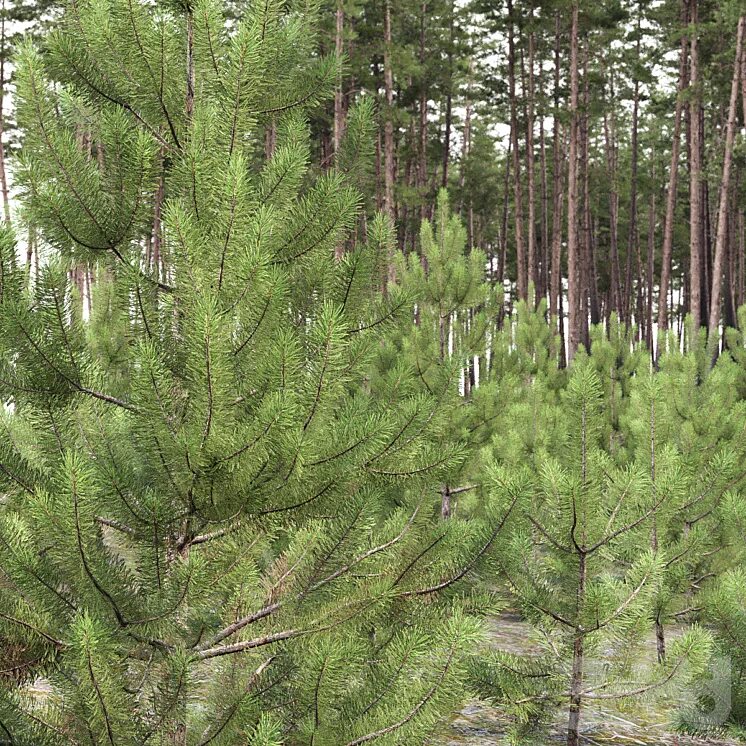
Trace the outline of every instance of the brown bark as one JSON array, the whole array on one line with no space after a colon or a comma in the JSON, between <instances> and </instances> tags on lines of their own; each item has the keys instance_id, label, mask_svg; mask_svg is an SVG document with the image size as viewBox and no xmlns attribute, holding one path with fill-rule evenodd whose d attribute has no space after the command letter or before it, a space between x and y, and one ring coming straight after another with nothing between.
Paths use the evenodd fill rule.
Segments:
<instances>
[{"instance_id":1,"label":"brown bark","mask_svg":"<svg viewBox=\"0 0 746 746\"><path fill-rule=\"evenodd\" d=\"M452 111L453 67L453 50L455 26L454 7L454 2L452 0L449 7L449 41L447 57L448 61L447 66L448 76L445 109L445 128L443 146L442 175L442 186L447 189L448 185L450 152L450 146L452 122Z\"/></svg>"},{"instance_id":2,"label":"brown bark","mask_svg":"<svg viewBox=\"0 0 746 746\"><path fill-rule=\"evenodd\" d=\"M582 707L582 695L584 676L584 632L578 623L574 633L572 667L570 686L570 701L567 736L567 746L578 746L580 742L580 723ZM585 600L585 592L587 576L586 555L582 550L578 555L577 614L579 616Z\"/></svg>"},{"instance_id":3,"label":"brown bark","mask_svg":"<svg viewBox=\"0 0 746 746\"><path fill-rule=\"evenodd\" d=\"M394 224L396 218L394 198L395 163L393 112L393 73L391 56L392 42L391 9L389 0L385 0L384 17L384 86L386 105L384 132L384 181L383 210ZM395 280L395 270L392 257L388 257L386 275L386 284Z\"/></svg>"},{"instance_id":4,"label":"brown bark","mask_svg":"<svg viewBox=\"0 0 746 746\"><path fill-rule=\"evenodd\" d=\"M0 21L0 189L2 190L3 208L5 222L10 226L11 218L8 182L7 177L5 152L3 139L5 126L4 110L5 78L6 38L6 1L2 0Z\"/></svg>"},{"instance_id":5,"label":"brown bark","mask_svg":"<svg viewBox=\"0 0 746 746\"><path fill-rule=\"evenodd\" d=\"M544 99L542 96L539 117L540 180L541 210L541 233L540 237L541 255L541 263L537 293L538 298L546 298L549 288L550 247L549 236L549 204L546 143ZM542 68L540 64L539 69L539 90L543 92Z\"/></svg>"},{"instance_id":6,"label":"brown bark","mask_svg":"<svg viewBox=\"0 0 746 746\"><path fill-rule=\"evenodd\" d=\"M589 155L590 143L590 126L589 109L590 103L588 67L588 48L586 43L584 48L583 59L583 80L584 84L583 103L581 160L583 184L583 228L584 256L583 260L584 270L584 303L586 307L583 314L583 338L586 348L590 350L590 336L588 322L596 325L599 321L597 279L594 255L591 212L590 175Z\"/></svg>"},{"instance_id":7,"label":"brown bark","mask_svg":"<svg viewBox=\"0 0 746 746\"><path fill-rule=\"evenodd\" d=\"M708 325L712 348L716 347L718 336L721 311L722 283L725 266L726 241L728 230L728 207L733 148L735 136L740 73L743 50L743 39L746 16L741 16L737 26L736 49L725 137L725 147L719 199L717 230L711 280L709 319Z\"/></svg>"},{"instance_id":8,"label":"brown bark","mask_svg":"<svg viewBox=\"0 0 746 746\"><path fill-rule=\"evenodd\" d=\"M471 149L472 107L472 98L471 93L473 66L473 60L470 59L468 69L469 77L467 89L463 135L462 158L459 180L460 200L459 214L463 219L466 167ZM474 223L473 202L469 193L466 203L467 248L471 249L474 244Z\"/></svg>"},{"instance_id":9,"label":"brown bark","mask_svg":"<svg viewBox=\"0 0 746 746\"><path fill-rule=\"evenodd\" d=\"M619 198L617 182L617 151L613 95L613 86L611 91L612 107L610 114L604 116L604 125L606 160L606 165L610 180L609 203L609 237L610 283L607 316L607 321L613 311L620 313L621 301L621 292L619 258L618 251L618 216Z\"/></svg>"},{"instance_id":10,"label":"brown bark","mask_svg":"<svg viewBox=\"0 0 746 746\"><path fill-rule=\"evenodd\" d=\"M553 154L553 188L552 219L552 251L551 258L549 304L550 318L557 319L556 323L562 327L562 319L558 317L558 303L561 290L561 281L562 271L561 262L563 187L561 149L561 127L559 117L560 63L560 15L556 12L555 19L554 78Z\"/></svg>"},{"instance_id":11,"label":"brown bark","mask_svg":"<svg viewBox=\"0 0 746 746\"><path fill-rule=\"evenodd\" d=\"M581 341L582 328L581 309L581 291L579 259L578 222L578 190L579 184L578 171L579 117L578 45L578 34L579 12L577 0L572 5L572 17L570 49L570 134L568 165L568 322L569 345L568 350L568 362L571 362Z\"/></svg>"},{"instance_id":12,"label":"brown bark","mask_svg":"<svg viewBox=\"0 0 746 746\"><path fill-rule=\"evenodd\" d=\"M162 211L165 194L165 174L163 171L163 164L165 152L161 149L160 159L161 169L162 169L155 195L152 234L152 250L151 257L153 270L157 281L167 281L166 276L161 274L162 220Z\"/></svg>"},{"instance_id":13,"label":"brown bark","mask_svg":"<svg viewBox=\"0 0 746 746\"><path fill-rule=\"evenodd\" d=\"M505 277L507 260L508 228L508 214L509 190L511 167L511 162L512 142L509 141L505 162L505 173L503 187L503 205L501 221L501 226L497 276L499 285L502 292ZM498 314L498 328L502 329L505 313L505 300L503 297Z\"/></svg>"},{"instance_id":14,"label":"brown bark","mask_svg":"<svg viewBox=\"0 0 746 746\"><path fill-rule=\"evenodd\" d=\"M191 7L187 7L186 15L187 31L187 59L186 82L186 99L185 106L187 121L191 120L193 114L195 94L195 71L194 48L194 24L193 13Z\"/></svg>"},{"instance_id":15,"label":"brown bark","mask_svg":"<svg viewBox=\"0 0 746 746\"><path fill-rule=\"evenodd\" d=\"M384 90L386 106L384 129L384 181L383 210L393 220L395 219L394 188L395 167L393 111L393 73L391 56L392 42L391 11L390 0L385 0L384 17Z\"/></svg>"},{"instance_id":16,"label":"brown bark","mask_svg":"<svg viewBox=\"0 0 746 746\"><path fill-rule=\"evenodd\" d=\"M421 219L425 219L429 214L427 199L428 180L427 175L427 148L428 122L427 118L428 96L427 76L425 68L426 58L426 24L427 0L424 0L421 5L419 46L420 82L419 115L419 145L418 182L419 194L422 201L420 212Z\"/></svg>"},{"instance_id":17,"label":"brown bark","mask_svg":"<svg viewBox=\"0 0 746 746\"><path fill-rule=\"evenodd\" d=\"M690 25L694 28L690 41L690 87L691 93L689 109L690 147L690 234L689 311L691 315L693 335L696 336L700 327L701 293L702 234L701 153L701 134L698 43L698 0L690 0Z\"/></svg>"},{"instance_id":18,"label":"brown bark","mask_svg":"<svg viewBox=\"0 0 746 746\"><path fill-rule=\"evenodd\" d=\"M640 80L635 75L633 98L631 140L630 197L629 214L629 228L626 261L622 317L627 327L631 326L632 270L632 258L639 255L639 243L637 217L638 160L639 156L639 118ZM638 12L637 25L636 60L640 60L640 15Z\"/></svg>"},{"instance_id":19,"label":"brown bark","mask_svg":"<svg viewBox=\"0 0 746 746\"><path fill-rule=\"evenodd\" d=\"M648 216L648 234L647 255L645 305L645 329L644 338L649 352L653 355L653 294L655 247L656 207L656 201L655 192L653 191L650 196Z\"/></svg>"},{"instance_id":20,"label":"brown bark","mask_svg":"<svg viewBox=\"0 0 746 746\"><path fill-rule=\"evenodd\" d=\"M737 296L736 304L738 308L746 302L746 258L744 255L746 251L746 222L743 209L739 209L737 217L737 249L738 249L736 266L737 268L737 278L736 280Z\"/></svg>"},{"instance_id":21,"label":"brown bark","mask_svg":"<svg viewBox=\"0 0 746 746\"><path fill-rule=\"evenodd\" d=\"M668 306L667 299L670 282L676 200L679 158L680 154L680 140L683 100L682 96L686 83L687 38L683 35L680 45L679 75L673 125L671 159L666 200L666 206L661 261L661 272L658 313L658 328L659 334L668 328ZM686 10L684 10L682 20L686 21Z\"/></svg>"},{"instance_id":22,"label":"brown bark","mask_svg":"<svg viewBox=\"0 0 746 746\"><path fill-rule=\"evenodd\" d=\"M343 88L341 77L335 89L334 106L333 143L335 154L339 153L345 126L345 118ZM344 31L344 12L342 0L338 0L336 11L335 52L338 59L340 59L343 53Z\"/></svg>"},{"instance_id":23,"label":"brown bark","mask_svg":"<svg viewBox=\"0 0 746 746\"><path fill-rule=\"evenodd\" d=\"M517 294L519 299L526 299L528 286L528 271L524 240L522 180L521 182L520 154L518 144L517 100L516 91L515 49L513 17L514 13L512 0L507 0L509 21L508 44L508 68L510 101L511 131L514 203L515 234L517 276Z\"/></svg>"},{"instance_id":24,"label":"brown bark","mask_svg":"<svg viewBox=\"0 0 746 746\"><path fill-rule=\"evenodd\" d=\"M536 248L536 203L534 157L534 98L535 94L534 75L534 58L535 34L531 28L528 35L528 84L526 130L526 162L528 205L527 246L527 268L528 282L533 285L534 305L538 299L536 294L539 286L538 277L538 258ZM531 16L534 14L531 8Z\"/></svg>"}]
</instances>

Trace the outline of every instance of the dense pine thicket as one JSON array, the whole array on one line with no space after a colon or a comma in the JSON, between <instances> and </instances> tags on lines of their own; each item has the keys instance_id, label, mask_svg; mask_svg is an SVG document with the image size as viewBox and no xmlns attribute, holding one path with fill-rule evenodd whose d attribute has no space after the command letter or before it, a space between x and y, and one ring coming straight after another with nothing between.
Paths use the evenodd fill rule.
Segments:
<instances>
[{"instance_id":1,"label":"dense pine thicket","mask_svg":"<svg viewBox=\"0 0 746 746\"><path fill-rule=\"evenodd\" d=\"M743 277L742 210L734 120L722 131L726 153L712 262L688 266L663 222L683 281L654 326L658 224L653 173L640 160L656 153L640 142L643 81L634 77L666 63L641 44L673 23L693 75L694 39L730 25L738 34L719 39L733 77L732 110L745 78L742 27L731 7L687 6L674 23L667 4L591 8L428 6L406 17L419 19L419 56L394 45L406 7L337 6L334 50L324 32L329 15L321 4L111 1L72 2L37 41L14 42L14 183L18 198L0 236L0 739L13 744L420 744L470 695L496 702L505 712L515 742L539 741L558 707L567 709L567 744L577 745L585 706L596 699L631 700L668 687L692 690L708 679L714 658L727 654L733 665L731 725L746 724L746 313L716 316L694 311L693 276L721 277L726 309ZM619 134L610 135L611 162L591 167L602 81L633 76L629 245L621 249ZM464 32L483 26L506 35L511 152L500 156L490 126L502 113L498 98L478 116L472 95L485 70ZM514 608L533 627L540 652L525 655L484 649L484 618ZM465 113L462 161L444 146L436 165L426 157L436 130L429 90L445 92L445 144L456 130L457 112ZM550 27L556 41L554 172L544 131ZM645 190L649 190L647 275L638 235ZM685 203L695 224L711 168ZM705 103L698 88L677 99L674 116ZM395 66L410 53L411 79L395 95ZM657 663L643 676L633 667L634 656L647 647ZM633 60L614 41L635 28ZM712 48L701 75L722 75ZM392 177L408 157L410 184ZM682 726L708 724L680 712ZM557 311L568 308L568 340Z\"/></svg>"}]
</instances>

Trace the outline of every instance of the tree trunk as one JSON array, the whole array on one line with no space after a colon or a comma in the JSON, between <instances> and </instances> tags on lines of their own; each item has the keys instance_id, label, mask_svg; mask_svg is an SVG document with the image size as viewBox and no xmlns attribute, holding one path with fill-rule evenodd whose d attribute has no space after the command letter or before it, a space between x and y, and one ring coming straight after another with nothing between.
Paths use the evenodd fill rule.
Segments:
<instances>
[{"instance_id":1,"label":"tree trunk","mask_svg":"<svg viewBox=\"0 0 746 746\"><path fill-rule=\"evenodd\" d=\"M586 43L584 48L583 61L583 80L584 84L582 130L582 153L583 193L584 274L585 280L584 298L587 304L587 310L583 315L583 337L586 348L590 351L590 336L588 324L589 318L591 323L596 325L599 321L597 279L594 256L592 229L589 155L590 145L590 126L589 109L590 103L588 65L588 48Z\"/></svg>"},{"instance_id":2,"label":"tree trunk","mask_svg":"<svg viewBox=\"0 0 746 746\"><path fill-rule=\"evenodd\" d=\"M395 217L394 190L395 167L393 111L393 73L391 56L392 42L391 11L390 0L385 0L384 17L384 90L386 106L384 129L384 183L383 210L393 221Z\"/></svg>"},{"instance_id":3,"label":"tree trunk","mask_svg":"<svg viewBox=\"0 0 746 746\"><path fill-rule=\"evenodd\" d=\"M465 189L466 181L466 167L471 148L472 104L472 84L473 60L469 59L468 78L466 94L461 165L459 175L459 215L463 220L464 214ZM471 207L472 202L470 194L466 199L467 205L467 248L471 248L473 244L473 217Z\"/></svg>"},{"instance_id":4,"label":"tree trunk","mask_svg":"<svg viewBox=\"0 0 746 746\"><path fill-rule=\"evenodd\" d=\"M450 152L450 145L452 122L453 65L453 50L455 26L454 9L454 1L452 0L449 6L449 42L447 56L447 72L448 76L447 83L445 117L445 127L443 147L442 174L442 186L447 189L448 185Z\"/></svg>"},{"instance_id":5,"label":"tree trunk","mask_svg":"<svg viewBox=\"0 0 746 746\"><path fill-rule=\"evenodd\" d=\"M550 250L549 235L549 207L547 173L547 160L546 145L544 99L542 95L542 103L539 115L539 139L541 174L540 188L541 192L541 235L540 239L541 249L541 269L539 277L538 297L546 298L549 287L549 271L550 263L549 254ZM543 84L540 65L539 91L543 92Z\"/></svg>"},{"instance_id":6,"label":"tree trunk","mask_svg":"<svg viewBox=\"0 0 746 746\"><path fill-rule=\"evenodd\" d=\"M562 225L563 187L561 149L561 128L559 116L560 76L560 14L556 12L555 17L554 81L553 150L553 191L552 214L552 249L550 274L549 310L551 319L556 319L556 323L562 326L562 318L558 319L559 297L562 290L561 283L562 269L561 265Z\"/></svg>"},{"instance_id":7,"label":"tree trunk","mask_svg":"<svg viewBox=\"0 0 746 746\"><path fill-rule=\"evenodd\" d=\"M680 151L680 137L683 102L683 92L685 88L686 72L687 40L683 35L680 45L679 74L673 126L671 159L666 204L661 262L661 272L658 313L658 331L659 335L668 328L668 310L667 298L670 284L674 226L677 189L678 170ZM682 20L686 22L686 10L684 7Z\"/></svg>"},{"instance_id":8,"label":"tree trunk","mask_svg":"<svg viewBox=\"0 0 746 746\"><path fill-rule=\"evenodd\" d=\"M528 206L527 247L527 269L528 283L533 284L534 300L534 306L538 300L536 293L539 286L538 277L538 258L536 248L536 216L534 150L534 87L534 57L535 35L533 29L529 29L528 42L528 95L526 125L526 162ZM533 9L531 9L529 23L533 22Z\"/></svg>"},{"instance_id":9,"label":"tree trunk","mask_svg":"<svg viewBox=\"0 0 746 746\"><path fill-rule=\"evenodd\" d=\"M620 315L621 307L621 294L620 273L618 249L618 214L619 198L617 182L617 149L613 107L612 112L604 118L606 161L610 181L609 202L609 245L610 281L607 320L610 316L611 312L615 311ZM613 86L611 93L613 106Z\"/></svg>"},{"instance_id":10,"label":"tree trunk","mask_svg":"<svg viewBox=\"0 0 746 746\"><path fill-rule=\"evenodd\" d=\"M689 309L692 321L692 333L696 339L700 327L701 293L702 232L701 169L702 164L699 77L698 44L698 0L690 0L690 24L692 28L692 35L690 41L690 114L689 119L690 137L690 278Z\"/></svg>"},{"instance_id":11,"label":"tree trunk","mask_svg":"<svg viewBox=\"0 0 746 746\"><path fill-rule=\"evenodd\" d=\"M187 58L186 95L185 108L187 121L191 120L193 114L195 95L195 71L194 48L194 25L193 12L191 8L187 7L186 15L187 31Z\"/></svg>"},{"instance_id":12,"label":"tree trunk","mask_svg":"<svg viewBox=\"0 0 746 746\"><path fill-rule=\"evenodd\" d=\"M735 135L741 61L743 50L743 38L746 16L741 16L737 27L736 50L725 138L725 148L720 189L716 241L711 280L709 323L710 343L716 355L721 308L722 284L728 228L728 203L733 150Z\"/></svg>"},{"instance_id":13,"label":"tree trunk","mask_svg":"<svg viewBox=\"0 0 746 746\"><path fill-rule=\"evenodd\" d=\"M384 17L384 86L386 105L384 132L384 182L383 211L390 219L393 225L396 218L395 212L394 193L395 166L393 111L393 75L391 55L392 41L391 15L390 0L385 0ZM386 272L386 286L395 280L395 272L393 257L388 257Z\"/></svg>"},{"instance_id":14,"label":"tree trunk","mask_svg":"<svg viewBox=\"0 0 746 746\"><path fill-rule=\"evenodd\" d=\"M335 90L334 103L334 117L333 140L334 151L335 155L340 152L342 136L344 131L345 121L343 90L341 75ZM338 60L343 53L344 17L343 0L338 0L336 12L335 49Z\"/></svg>"},{"instance_id":15,"label":"tree trunk","mask_svg":"<svg viewBox=\"0 0 746 746\"><path fill-rule=\"evenodd\" d=\"M504 287L507 259L507 248L509 188L510 181L511 163L512 141L509 141L505 162L505 172L503 188L503 207L502 214L498 266L498 281L502 292ZM498 314L498 328L502 329L505 313L505 300L503 297Z\"/></svg>"},{"instance_id":16,"label":"tree trunk","mask_svg":"<svg viewBox=\"0 0 746 746\"><path fill-rule=\"evenodd\" d=\"M568 312L569 323L568 333L569 339L568 362L571 362L580 343L582 331L578 229L578 162L579 116L578 97L579 93L578 72L578 34L579 12L577 0L572 5L572 18L570 48L570 133L568 165Z\"/></svg>"},{"instance_id":17,"label":"tree trunk","mask_svg":"<svg viewBox=\"0 0 746 746\"><path fill-rule=\"evenodd\" d=\"M6 37L6 1L2 0L0 22L0 189L2 190L3 208L5 222L10 226L11 218L8 182L7 178L5 152L3 139L5 127L4 109L5 79Z\"/></svg>"},{"instance_id":18,"label":"tree trunk","mask_svg":"<svg viewBox=\"0 0 746 746\"><path fill-rule=\"evenodd\" d=\"M424 0L421 5L419 51L420 77L419 120L419 150L418 173L418 184L419 196L421 200L420 217L422 221L429 215L427 195L428 186L427 169L427 146L428 124L427 116L428 96L427 76L425 68L426 58L426 25L427 1Z\"/></svg>"},{"instance_id":19,"label":"tree trunk","mask_svg":"<svg viewBox=\"0 0 746 746\"><path fill-rule=\"evenodd\" d=\"M639 244L637 220L637 201L639 142L639 114L640 84L639 77L635 75L633 96L631 142L630 146L631 152L630 187L629 226L626 261L622 319L623 318L628 329L631 325L632 273L632 261L639 253ZM640 56L640 14L638 10L637 24L636 61L639 62Z\"/></svg>"},{"instance_id":20,"label":"tree trunk","mask_svg":"<svg viewBox=\"0 0 746 746\"><path fill-rule=\"evenodd\" d=\"M651 356L654 360L653 347L653 290L655 255L656 200L655 195L655 191L652 191L650 197L648 219L648 235L647 258L646 287L645 302L646 300L645 319L645 339L648 351L651 353Z\"/></svg>"},{"instance_id":21,"label":"tree trunk","mask_svg":"<svg viewBox=\"0 0 746 746\"><path fill-rule=\"evenodd\" d=\"M518 141L517 105L516 88L515 59L514 26L513 20L514 13L512 0L508 0L509 31L508 36L508 68L510 99L511 135L514 199L515 235L517 275L517 294L519 299L526 299L528 286L528 271L525 251L524 236L521 174Z\"/></svg>"},{"instance_id":22,"label":"tree trunk","mask_svg":"<svg viewBox=\"0 0 746 746\"><path fill-rule=\"evenodd\" d=\"M579 738L582 703L582 695L584 676L584 633L579 623L574 632L572 668L570 687L570 700L567 739L567 746L579 746ZM586 568L586 555L583 551L578 556L579 562L577 596L578 614L584 604L587 569Z\"/></svg>"}]
</instances>

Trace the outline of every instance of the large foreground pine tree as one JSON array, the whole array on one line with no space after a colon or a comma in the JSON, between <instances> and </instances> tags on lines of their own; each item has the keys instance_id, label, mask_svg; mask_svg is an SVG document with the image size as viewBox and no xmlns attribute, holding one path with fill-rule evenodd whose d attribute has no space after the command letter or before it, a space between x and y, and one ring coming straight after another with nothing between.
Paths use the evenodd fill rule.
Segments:
<instances>
[{"instance_id":1,"label":"large foreground pine tree","mask_svg":"<svg viewBox=\"0 0 746 746\"><path fill-rule=\"evenodd\" d=\"M365 385L380 331L402 301L393 287L385 298L371 290L383 275L390 249L390 226L381 219L369 226L367 244L334 259L357 215L356 170L366 148L369 106L350 113L346 142L329 171L315 178L309 171L305 112L332 89L338 61L314 57L313 13L302 3L250 3L243 21L227 23L215 0L169 5L126 0L72 1L59 28L46 40L43 52L27 46L18 67L18 119L24 139L18 177L25 213L47 248L48 260L34 279L19 266L10 232L0 240L0 394L5 403L0 451L0 739L19 744L309 744L416 743L459 700L462 659L479 630L458 595L459 582L487 554L502 523L496 520L437 527L438 486L460 455L428 430L434 404L399 372L375 388Z\"/></svg>"}]
</instances>

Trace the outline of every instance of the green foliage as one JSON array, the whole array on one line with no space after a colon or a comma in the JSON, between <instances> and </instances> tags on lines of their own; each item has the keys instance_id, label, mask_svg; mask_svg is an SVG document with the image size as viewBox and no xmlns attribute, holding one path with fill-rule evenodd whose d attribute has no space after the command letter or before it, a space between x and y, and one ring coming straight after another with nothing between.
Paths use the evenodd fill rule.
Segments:
<instances>
[{"instance_id":1,"label":"green foliage","mask_svg":"<svg viewBox=\"0 0 746 746\"><path fill-rule=\"evenodd\" d=\"M386 298L375 292L392 245L391 225L380 217L369 226L367 243L359 242L338 261L333 254L357 221L372 110L364 101L351 115L337 167L316 178L309 173L308 111L329 93L339 61L315 55L314 14L303 4L253 6L233 25L211 0L187 7L93 0L71 5L42 52L29 43L18 60L19 118L25 143L18 174L24 205L51 257L31 284L17 264L10 231L0 240L0 390L4 401L0 525L0 632L6 661L23 681L40 677L48 691L37 708L27 687L0 686L0 721L14 742L189 743L315 744L419 742L463 698L464 658L480 637L476 598L459 582L483 564L504 518L499 509L447 531L430 521L429 495L463 457L431 418L438 396L421 390L415 372L401 368L369 385L382 331L392 328L408 304L409 288L390 287ZM82 261L94 267L92 290L79 293L68 271ZM270 125L277 135L273 155L267 159L259 143ZM193 55L194 93L187 87L186 49Z\"/></svg>"}]
</instances>

